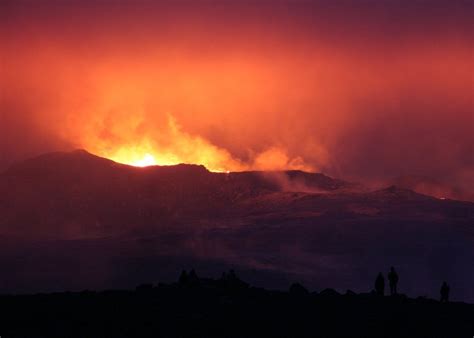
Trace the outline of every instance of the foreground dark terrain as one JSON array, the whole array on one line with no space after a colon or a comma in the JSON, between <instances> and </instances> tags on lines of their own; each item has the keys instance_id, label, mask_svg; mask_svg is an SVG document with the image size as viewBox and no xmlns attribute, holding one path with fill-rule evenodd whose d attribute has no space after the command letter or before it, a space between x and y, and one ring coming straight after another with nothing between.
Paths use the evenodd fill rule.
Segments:
<instances>
[{"instance_id":1,"label":"foreground dark terrain","mask_svg":"<svg viewBox=\"0 0 474 338\"><path fill-rule=\"evenodd\" d=\"M67 153L52 153L19 163L0 174L0 268L3 272L0 281L0 293L25 293L132 288L143 281L172 282L183 266L192 266L207 276L218 277L221 272L232 268L238 270L243 279L258 287L285 289L295 280L317 291L331 286L342 293L351 288L357 292L368 292L378 271L386 274L390 266L395 266L400 276L399 290L411 297L421 296L438 297L440 284L445 280L451 285L452 300L474 302L474 203L432 197L395 186L375 190L321 174L297 171L269 172L216 173L195 165L137 168L119 164L81 151Z\"/></svg>"},{"instance_id":2,"label":"foreground dark terrain","mask_svg":"<svg viewBox=\"0 0 474 338\"><path fill-rule=\"evenodd\" d=\"M115 291L64 293L0 297L1 311L0 322L1 336L6 338L15 337L101 337L194 337L427 337L471 337L474 332L474 305L463 303L444 303L424 298L410 299L403 295L381 297L372 293L358 294L348 291L342 295L331 289L310 293L301 284L293 284L288 291L272 291L250 287L231 272L217 280L201 279L191 274L172 284L142 285L131 291Z\"/></svg>"}]
</instances>

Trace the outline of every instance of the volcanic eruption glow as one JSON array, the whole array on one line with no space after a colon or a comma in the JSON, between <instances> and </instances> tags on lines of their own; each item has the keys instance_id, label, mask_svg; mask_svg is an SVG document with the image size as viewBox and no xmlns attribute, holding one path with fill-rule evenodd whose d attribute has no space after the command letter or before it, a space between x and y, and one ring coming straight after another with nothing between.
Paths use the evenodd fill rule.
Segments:
<instances>
[{"instance_id":1,"label":"volcanic eruption glow","mask_svg":"<svg viewBox=\"0 0 474 338\"><path fill-rule=\"evenodd\" d=\"M139 134L135 131L144 127L124 125L119 121L115 123L119 131L120 137L104 138L97 137L93 134L83 140L86 149L95 154L120 163L141 167L156 165L174 165L183 163L190 164L200 164L212 171L224 171L228 170L239 171L244 170L249 167L234 158L226 151L212 144L202 137L184 132L172 116L167 113L167 119L157 128L158 132L150 130L143 134Z\"/></svg>"},{"instance_id":2,"label":"volcanic eruption glow","mask_svg":"<svg viewBox=\"0 0 474 338\"><path fill-rule=\"evenodd\" d=\"M243 2L230 0L217 4L176 5L158 1L139 5L125 0L116 6L107 6L91 0L84 0L88 5L61 5L61 1L41 2L41 6L16 6L13 1L1 9L0 32L2 56L0 115L0 168L43 152L80 148L121 163L140 166L186 163L201 164L213 171L272 170L293 169L324 172L330 175L358 180L382 180L406 173L441 178L473 187L472 143L472 19L462 7L427 5L422 2L382 2L377 6L347 3L327 6L325 0L277 5L267 1Z\"/></svg>"},{"instance_id":3,"label":"volcanic eruption glow","mask_svg":"<svg viewBox=\"0 0 474 338\"><path fill-rule=\"evenodd\" d=\"M142 159L136 160L132 160L132 161L128 163L133 166L144 167L148 166L157 165L158 163L153 155L152 155L148 153L144 155ZM116 161L121 162L123 161L120 159L116 159ZM123 160L125 164L128 160Z\"/></svg>"}]
</instances>

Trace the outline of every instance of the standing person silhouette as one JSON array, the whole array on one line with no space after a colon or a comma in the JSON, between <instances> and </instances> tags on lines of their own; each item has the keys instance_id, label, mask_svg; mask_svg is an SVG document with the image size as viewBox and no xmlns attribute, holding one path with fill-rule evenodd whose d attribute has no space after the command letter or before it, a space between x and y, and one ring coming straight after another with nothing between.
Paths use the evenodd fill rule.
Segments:
<instances>
[{"instance_id":1,"label":"standing person silhouette","mask_svg":"<svg viewBox=\"0 0 474 338\"><path fill-rule=\"evenodd\" d=\"M440 302L446 302L446 304L449 300L449 296L450 288L448 284L444 281L441 287L440 291L441 299L440 297Z\"/></svg>"},{"instance_id":2,"label":"standing person silhouette","mask_svg":"<svg viewBox=\"0 0 474 338\"><path fill-rule=\"evenodd\" d=\"M375 283L375 288L377 295L382 296L384 296L384 289L385 285L384 278L381 272L380 272L377 277Z\"/></svg>"},{"instance_id":3,"label":"standing person silhouette","mask_svg":"<svg viewBox=\"0 0 474 338\"><path fill-rule=\"evenodd\" d=\"M390 291L391 295L396 295L397 293L397 286L399 278L398 275L395 270L394 267L391 267L390 271L388 274L388 278L390 286Z\"/></svg>"}]
</instances>

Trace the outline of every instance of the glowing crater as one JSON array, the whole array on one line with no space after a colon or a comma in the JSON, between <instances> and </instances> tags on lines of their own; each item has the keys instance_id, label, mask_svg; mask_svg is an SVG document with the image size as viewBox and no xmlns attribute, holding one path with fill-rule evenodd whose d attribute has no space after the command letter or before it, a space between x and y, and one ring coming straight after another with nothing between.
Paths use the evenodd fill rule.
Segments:
<instances>
[{"instance_id":1,"label":"glowing crater","mask_svg":"<svg viewBox=\"0 0 474 338\"><path fill-rule=\"evenodd\" d=\"M121 148L120 150L109 156L104 156L116 162L133 166L138 167L144 167L158 165L175 165L181 163L179 159L174 156L170 154L159 154L159 157L155 152L130 148Z\"/></svg>"},{"instance_id":2,"label":"glowing crater","mask_svg":"<svg viewBox=\"0 0 474 338\"><path fill-rule=\"evenodd\" d=\"M147 153L140 159L136 161L129 163L130 165L138 167L144 167L151 166L159 164L158 163L153 155Z\"/></svg>"}]
</instances>

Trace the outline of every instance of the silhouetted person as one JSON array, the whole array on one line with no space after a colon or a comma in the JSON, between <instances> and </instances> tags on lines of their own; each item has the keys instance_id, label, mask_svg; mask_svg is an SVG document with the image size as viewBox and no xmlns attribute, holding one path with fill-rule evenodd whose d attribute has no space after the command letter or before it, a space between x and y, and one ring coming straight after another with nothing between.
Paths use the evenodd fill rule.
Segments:
<instances>
[{"instance_id":1,"label":"silhouetted person","mask_svg":"<svg viewBox=\"0 0 474 338\"><path fill-rule=\"evenodd\" d=\"M375 283L375 288L377 295L382 296L384 295L384 289L385 285L384 278L381 272L380 272L377 277Z\"/></svg>"},{"instance_id":2,"label":"silhouetted person","mask_svg":"<svg viewBox=\"0 0 474 338\"><path fill-rule=\"evenodd\" d=\"M199 278L196 273L194 269L193 269L189 272L188 277L188 281L189 285L194 285L192 286L198 285L200 281Z\"/></svg>"},{"instance_id":3,"label":"silhouetted person","mask_svg":"<svg viewBox=\"0 0 474 338\"><path fill-rule=\"evenodd\" d=\"M391 267L390 271L388 274L388 278L390 287L390 291L391 295L393 295L397 294L397 284L399 279L398 275L395 270L394 267Z\"/></svg>"},{"instance_id":4,"label":"silhouetted person","mask_svg":"<svg viewBox=\"0 0 474 338\"><path fill-rule=\"evenodd\" d=\"M444 281L441 287L440 291L441 299L440 297L440 302L446 302L446 304L449 300L449 297L450 289L449 285Z\"/></svg>"},{"instance_id":5,"label":"silhouetted person","mask_svg":"<svg viewBox=\"0 0 474 338\"><path fill-rule=\"evenodd\" d=\"M181 273L180 277L179 278L179 283L183 285L187 284L188 280L188 275L186 271L184 269Z\"/></svg>"},{"instance_id":6,"label":"silhouetted person","mask_svg":"<svg viewBox=\"0 0 474 338\"><path fill-rule=\"evenodd\" d=\"M227 279L231 281L239 280L238 279L238 278L234 270L232 268L227 275Z\"/></svg>"}]
</instances>

